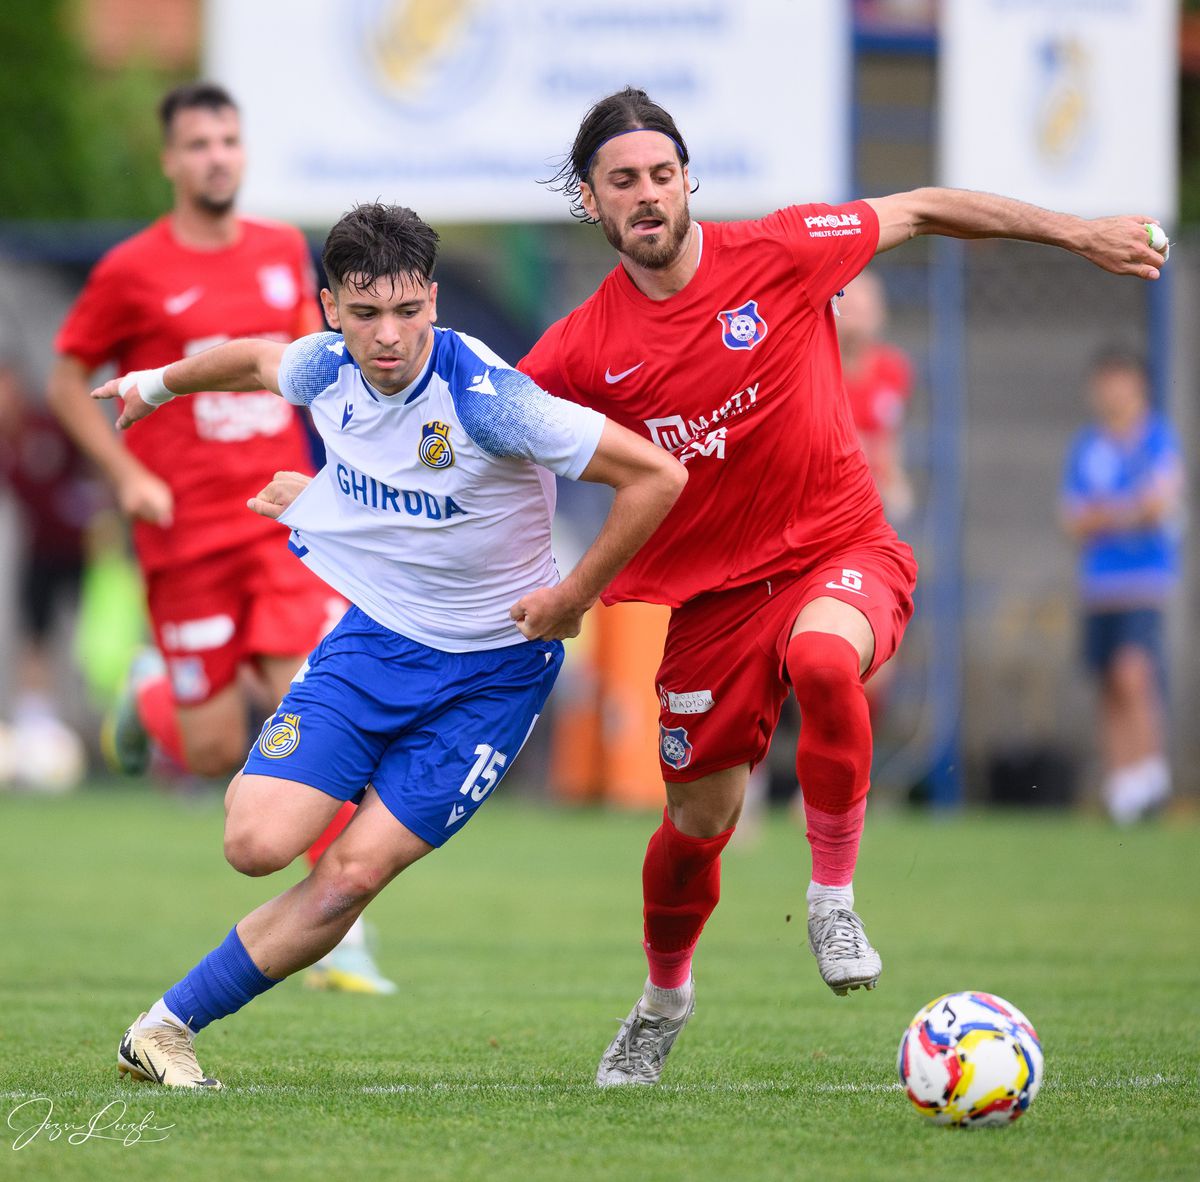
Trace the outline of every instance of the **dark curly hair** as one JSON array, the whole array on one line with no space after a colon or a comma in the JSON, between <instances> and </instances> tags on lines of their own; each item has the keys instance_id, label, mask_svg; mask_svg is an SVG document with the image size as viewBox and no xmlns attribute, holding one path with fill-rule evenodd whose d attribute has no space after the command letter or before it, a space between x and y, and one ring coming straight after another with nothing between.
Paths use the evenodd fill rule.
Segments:
<instances>
[{"instance_id":1,"label":"dark curly hair","mask_svg":"<svg viewBox=\"0 0 1200 1182\"><path fill-rule=\"evenodd\" d=\"M598 150L608 140L625 131L646 130L661 132L674 142L681 165L686 167L690 159L686 144L672 116L650 98L644 90L629 85L622 90L601 99L584 116L570 151L555 174L544 183L553 191L561 192L570 199L572 216L581 221L593 223L597 220L586 214L581 201L578 187L581 182L590 183L591 166Z\"/></svg>"},{"instance_id":2,"label":"dark curly hair","mask_svg":"<svg viewBox=\"0 0 1200 1182\"><path fill-rule=\"evenodd\" d=\"M175 115L181 110L202 109L214 112L226 109L238 110L236 102L225 88L211 82L197 81L177 86L165 94L159 104L158 112L164 140L170 140Z\"/></svg>"},{"instance_id":3,"label":"dark curly hair","mask_svg":"<svg viewBox=\"0 0 1200 1182\"><path fill-rule=\"evenodd\" d=\"M322 263L331 288L341 287L349 276L361 277L364 290L372 290L379 279L397 276L407 276L427 283L432 279L438 251L439 234L408 207L378 203L364 203L355 206L342 217L329 232L323 248Z\"/></svg>"}]
</instances>

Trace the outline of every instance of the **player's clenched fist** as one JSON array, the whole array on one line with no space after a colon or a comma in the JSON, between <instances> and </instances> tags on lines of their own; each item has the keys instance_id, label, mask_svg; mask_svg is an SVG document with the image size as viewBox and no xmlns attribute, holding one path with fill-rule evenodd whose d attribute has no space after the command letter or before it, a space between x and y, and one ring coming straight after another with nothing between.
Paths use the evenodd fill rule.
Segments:
<instances>
[{"instance_id":1,"label":"player's clenched fist","mask_svg":"<svg viewBox=\"0 0 1200 1182\"><path fill-rule=\"evenodd\" d=\"M522 597L510 610L509 614L520 632L529 640L561 640L577 636L581 630L583 614L586 610L568 596L561 584L556 587L540 588Z\"/></svg>"},{"instance_id":2,"label":"player's clenched fist","mask_svg":"<svg viewBox=\"0 0 1200 1182\"><path fill-rule=\"evenodd\" d=\"M311 477L295 471L277 471L272 480L254 497L247 502L247 506L255 512L274 521L290 506L311 481Z\"/></svg>"}]
</instances>

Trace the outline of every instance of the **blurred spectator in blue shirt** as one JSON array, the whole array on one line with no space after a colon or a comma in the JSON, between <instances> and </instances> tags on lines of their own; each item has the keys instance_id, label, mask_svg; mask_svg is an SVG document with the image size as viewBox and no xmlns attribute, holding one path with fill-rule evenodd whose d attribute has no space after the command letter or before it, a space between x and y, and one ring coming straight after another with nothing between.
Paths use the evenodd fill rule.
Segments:
<instances>
[{"instance_id":1,"label":"blurred spectator in blue shirt","mask_svg":"<svg viewBox=\"0 0 1200 1182\"><path fill-rule=\"evenodd\" d=\"M1088 389L1094 420L1078 432L1067 454L1062 491L1062 518L1065 530L1079 545L1078 580L1083 612L1083 645L1085 660L1100 682L1100 740L1105 768L1103 793L1110 815L1120 824L1131 823L1162 806L1171 793L1171 775L1166 752L1164 699L1166 688L1164 621L1166 604L1178 581L1183 481L1180 443L1167 419L1149 407L1145 366L1133 353L1109 350L1095 359L1088 372Z\"/></svg>"}]
</instances>

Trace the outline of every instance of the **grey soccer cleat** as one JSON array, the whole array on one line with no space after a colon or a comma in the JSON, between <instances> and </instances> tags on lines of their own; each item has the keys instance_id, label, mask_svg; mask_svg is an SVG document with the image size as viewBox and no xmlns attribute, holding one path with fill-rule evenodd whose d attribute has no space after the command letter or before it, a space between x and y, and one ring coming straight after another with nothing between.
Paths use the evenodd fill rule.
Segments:
<instances>
[{"instance_id":1,"label":"grey soccer cleat","mask_svg":"<svg viewBox=\"0 0 1200 1182\"><path fill-rule=\"evenodd\" d=\"M606 1050L598 1066L595 1083L601 1087L628 1085L652 1085L658 1082L667 1056L680 1033L694 1011L694 992L684 1014L674 1019L640 1012L640 1000L622 1024L617 1034Z\"/></svg>"},{"instance_id":2,"label":"grey soccer cleat","mask_svg":"<svg viewBox=\"0 0 1200 1182\"><path fill-rule=\"evenodd\" d=\"M810 914L808 921L809 947L817 959L819 971L824 982L838 995L844 995L862 986L869 990L876 988L882 967L880 955L868 942L860 917L853 910L835 906L816 907Z\"/></svg>"}]
</instances>

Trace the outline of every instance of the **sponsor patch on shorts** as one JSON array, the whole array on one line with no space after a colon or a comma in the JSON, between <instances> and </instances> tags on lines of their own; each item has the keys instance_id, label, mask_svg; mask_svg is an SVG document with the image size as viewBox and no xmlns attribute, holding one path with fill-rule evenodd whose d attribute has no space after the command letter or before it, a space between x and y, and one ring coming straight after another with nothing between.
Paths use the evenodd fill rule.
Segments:
<instances>
[{"instance_id":1,"label":"sponsor patch on shorts","mask_svg":"<svg viewBox=\"0 0 1200 1182\"><path fill-rule=\"evenodd\" d=\"M678 693L666 691L661 699L663 705L670 713L679 715L705 713L713 709L715 703L711 690L705 689L701 690Z\"/></svg>"}]
</instances>

